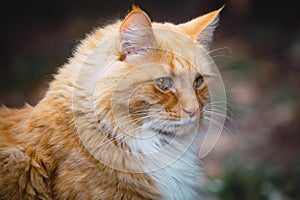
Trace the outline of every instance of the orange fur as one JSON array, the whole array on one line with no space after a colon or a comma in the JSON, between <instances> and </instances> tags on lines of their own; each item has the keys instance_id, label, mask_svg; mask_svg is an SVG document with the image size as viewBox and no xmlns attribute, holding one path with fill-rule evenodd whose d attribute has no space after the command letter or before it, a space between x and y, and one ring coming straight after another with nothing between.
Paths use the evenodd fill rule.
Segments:
<instances>
[{"instance_id":1,"label":"orange fur","mask_svg":"<svg viewBox=\"0 0 300 200\"><path fill-rule=\"evenodd\" d=\"M201 34L203 28L213 20L220 10L204 16L205 20L198 20L199 26L191 27L187 24L178 26L170 23L150 23L150 19L140 8L134 7L123 22L119 21L102 29L98 29L87 37L77 49L73 57L59 70L46 95L35 107L27 106L20 110L0 108L0 199L161 199L168 198L167 189L160 186L158 175L146 172L145 168L153 164L146 154L141 154L133 148L132 143L136 142L135 138L140 136L142 123L146 123L140 118L148 115L144 112L139 116L134 114L140 111L150 112L153 108L161 110L156 114L157 118L168 121L174 121L189 118L188 114L182 111L200 107L200 116L209 92L205 83L201 88L193 89L193 82L198 75L205 75L210 73L209 68L204 67L206 53L200 44L194 44L195 33ZM164 76L172 77L176 90L163 91L158 88L153 80ZM141 23L143 28L147 28L152 31L140 32L127 32L127 27L140 28ZM100 80L97 76L111 60L115 60L104 74ZM189 133L179 135L179 140L183 142L189 138ZM124 118L125 114L132 114L132 118ZM149 66L140 66L148 62ZM147 50L142 46L137 45L147 45ZM119 138L126 138L125 142ZM117 117L123 117L123 121ZM192 27L193 33L189 31Z\"/></svg>"}]
</instances>

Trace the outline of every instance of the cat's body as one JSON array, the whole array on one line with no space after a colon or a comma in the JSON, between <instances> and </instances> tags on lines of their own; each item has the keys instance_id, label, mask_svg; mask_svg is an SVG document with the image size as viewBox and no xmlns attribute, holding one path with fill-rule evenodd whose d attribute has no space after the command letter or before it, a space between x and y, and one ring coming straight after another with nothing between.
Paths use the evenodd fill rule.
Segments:
<instances>
[{"instance_id":1,"label":"cat's body","mask_svg":"<svg viewBox=\"0 0 300 200\"><path fill-rule=\"evenodd\" d=\"M207 88L205 84L198 81L201 85L193 81L200 75L209 74L209 69L193 69L192 66L207 62L206 53L201 45L196 44L194 40L209 40L211 36L219 10L181 25L151 23L146 14L138 8L134 8L123 21L97 30L86 38L78 48L74 56L56 75L44 99L35 107L27 106L20 110L0 108L0 199L167 199L199 199L199 181L202 175L202 169L197 156L197 134L199 121L207 95ZM156 69L142 65L146 63L158 63L162 65ZM175 77L168 86L169 79L159 79L171 75ZM179 41L178 34L186 35ZM157 116L158 122L149 118ZM191 91L186 85L191 83ZM153 79L157 82L148 82ZM138 89L132 87L138 85Z\"/></svg>"}]
</instances>

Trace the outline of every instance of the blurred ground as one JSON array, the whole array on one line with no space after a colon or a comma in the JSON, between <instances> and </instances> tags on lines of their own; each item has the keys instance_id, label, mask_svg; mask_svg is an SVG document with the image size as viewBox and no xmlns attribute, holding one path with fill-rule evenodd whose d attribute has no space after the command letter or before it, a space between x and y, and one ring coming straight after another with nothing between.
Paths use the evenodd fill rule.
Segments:
<instances>
[{"instance_id":1,"label":"blurred ground","mask_svg":"<svg viewBox=\"0 0 300 200\"><path fill-rule=\"evenodd\" d=\"M134 1L150 14L154 21L168 21L176 23L183 22L218 8L225 4L226 6L221 16L220 26L217 30L213 49L221 49L213 53L224 79L232 113L231 117L239 124L239 131L233 129L232 134L224 133L214 151L204 160L211 178L219 176L226 170L225 163L233 157L243 158L245 167L273 165L282 168L282 173L292 168L300 157L300 76L300 17L296 1L281 1L235 0L228 1L190 0L184 1L174 0L154 1ZM25 2L11 1L1 7L0 58L0 102L11 107L21 107L26 101L34 105L42 98L53 73L71 56L72 50L81 39L96 26L107 24L112 20L123 17L131 6L132 1L95 1L87 0L83 2L75 1L40 1L30 0ZM299 174L290 174L286 179L296 176L300 179ZM278 199L286 199L280 195ZM233 126L228 122L227 127Z\"/></svg>"}]
</instances>

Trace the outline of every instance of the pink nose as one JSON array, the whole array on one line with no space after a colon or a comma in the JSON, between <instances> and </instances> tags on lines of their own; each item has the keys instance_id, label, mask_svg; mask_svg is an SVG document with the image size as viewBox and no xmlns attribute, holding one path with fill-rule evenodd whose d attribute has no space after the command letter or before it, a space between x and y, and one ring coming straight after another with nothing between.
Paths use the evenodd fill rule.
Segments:
<instances>
[{"instance_id":1,"label":"pink nose","mask_svg":"<svg viewBox=\"0 0 300 200\"><path fill-rule=\"evenodd\" d=\"M196 115L199 110L199 108L194 108L190 109L182 109L190 116L188 117L192 117Z\"/></svg>"}]
</instances>

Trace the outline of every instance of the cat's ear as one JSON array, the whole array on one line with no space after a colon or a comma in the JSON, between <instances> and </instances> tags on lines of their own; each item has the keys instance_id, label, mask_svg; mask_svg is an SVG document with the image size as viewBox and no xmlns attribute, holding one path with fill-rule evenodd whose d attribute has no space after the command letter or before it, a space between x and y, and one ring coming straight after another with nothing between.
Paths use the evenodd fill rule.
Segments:
<instances>
[{"instance_id":1,"label":"cat's ear","mask_svg":"<svg viewBox=\"0 0 300 200\"><path fill-rule=\"evenodd\" d=\"M120 45L121 51L124 55L135 54L144 54L147 50L149 48L153 47L155 42L155 38L153 33L151 21L147 14L139 8L135 6L133 6L132 10L125 18L122 23L120 27Z\"/></svg>"},{"instance_id":2,"label":"cat's ear","mask_svg":"<svg viewBox=\"0 0 300 200\"><path fill-rule=\"evenodd\" d=\"M219 20L219 15L224 6L217 10L201 16L190 21L182 24L178 25L181 30L186 34L190 36L192 39L197 41L201 44L206 47L212 42L213 38L213 34L218 24Z\"/></svg>"}]
</instances>

